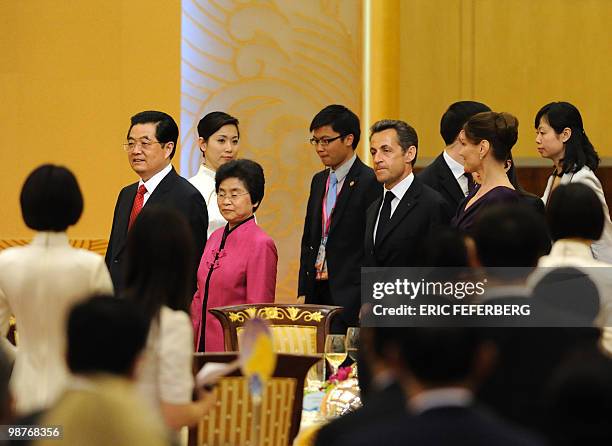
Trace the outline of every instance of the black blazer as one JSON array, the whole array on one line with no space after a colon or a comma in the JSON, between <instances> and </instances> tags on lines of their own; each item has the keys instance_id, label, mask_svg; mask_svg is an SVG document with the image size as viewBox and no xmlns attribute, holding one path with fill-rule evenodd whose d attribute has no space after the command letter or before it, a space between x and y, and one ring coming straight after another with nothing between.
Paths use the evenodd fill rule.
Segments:
<instances>
[{"instance_id":1,"label":"black blazer","mask_svg":"<svg viewBox=\"0 0 612 446\"><path fill-rule=\"evenodd\" d=\"M421 182L419 178L415 177L411 185L399 203L384 231L374 243L374 229L382 201L382 196L367 209L365 240L365 255L364 266L373 267L391 267L422 266L421 245L436 228L448 224L449 218L446 213L444 201L440 194Z\"/></svg>"},{"instance_id":2,"label":"black blazer","mask_svg":"<svg viewBox=\"0 0 612 446\"><path fill-rule=\"evenodd\" d=\"M449 221L454 216L459 205L465 196L455 177L444 159L443 154L440 154L435 160L420 172L416 175L423 183L440 193L445 202Z\"/></svg>"},{"instance_id":3,"label":"black blazer","mask_svg":"<svg viewBox=\"0 0 612 446\"><path fill-rule=\"evenodd\" d=\"M492 414L474 407L461 407L443 406L430 409L418 415L403 415L378 423L364 423L361 428L348 432L330 446L342 445L365 446L393 445L447 446L540 446L544 444L542 439L526 431L506 423Z\"/></svg>"},{"instance_id":4,"label":"black blazer","mask_svg":"<svg viewBox=\"0 0 612 446\"><path fill-rule=\"evenodd\" d=\"M369 424L380 422L399 416L406 413L407 409L406 403L403 391L399 383L395 381L384 389L374 392L361 408L333 420L321 428L318 432L316 438L315 446L323 446L338 445L343 444L338 441L345 433L360 429ZM361 373L361 362L359 367Z\"/></svg>"},{"instance_id":5,"label":"black blazer","mask_svg":"<svg viewBox=\"0 0 612 446\"><path fill-rule=\"evenodd\" d=\"M155 189L144 206L159 206L174 209L183 215L191 227L195 245L195 260L193 276L193 290L196 290L196 274L206 241L206 237L208 225L208 215L205 202L201 194L194 186L181 176L172 168ZM138 182L123 188L119 194L115 208L111 233L105 259L108 268L114 285L116 295L120 295L124 287L124 249L126 245L129 218L138 186Z\"/></svg>"},{"instance_id":6,"label":"black blazer","mask_svg":"<svg viewBox=\"0 0 612 446\"><path fill-rule=\"evenodd\" d=\"M363 243L366 210L371 203L382 194L382 187L376 180L373 170L367 166L357 157L345 179L334 209L326 249L331 302L319 302L314 294L315 280L315 262L322 235L322 206L329 169L324 170L314 175L311 184L301 245L298 295L304 295L306 303L336 305L344 307L343 312L338 317L347 326L356 325L360 303L360 271L363 261Z\"/></svg>"}]
</instances>

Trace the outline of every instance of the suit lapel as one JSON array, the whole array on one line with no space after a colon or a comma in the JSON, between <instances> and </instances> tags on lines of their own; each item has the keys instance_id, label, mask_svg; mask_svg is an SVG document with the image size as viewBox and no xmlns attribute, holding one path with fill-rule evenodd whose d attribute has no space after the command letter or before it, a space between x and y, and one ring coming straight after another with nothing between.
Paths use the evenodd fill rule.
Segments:
<instances>
[{"instance_id":1,"label":"suit lapel","mask_svg":"<svg viewBox=\"0 0 612 446\"><path fill-rule=\"evenodd\" d=\"M420 194L422 187L416 178L414 178L413 182L400 201L391 218L391 219L384 229L383 233L378 237L376 239L375 246L379 246L392 231L396 227L400 224L407 214L415 208L417 203L417 199Z\"/></svg>"},{"instance_id":2,"label":"suit lapel","mask_svg":"<svg viewBox=\"0 0 612 446\"><path fill-rule=\"evenodd\" d=\"M334 210L332 214L330 232L331 234L340 220L343 213L358 182L358 178L362 170L362 164L358 157L357 157L346 176L340 193L338 196Z\"/></svg>"},{"instance_id":3,"label":"suit lapel","mask_svg":"<svg viewBox=\"0 0 612 446\"><path fill-rule=\"evenodd\" d=\"M314 209L312 214L314 217L311 223L311 233L315 235L316 240L320 240L322 235L322 209L323 199L325 192L325 188L328 176L329 176L329 169L326 169L313 186L313 205Z\"/></svg>"},{"instance_id":4,"label":"suit lapel","mask_svg":"<svg viewBox=\"0 0 612 446\"><path fill-rule=\"evenodd\" d=\"M134 183L126 188L123 199L117 204L118 208L117 213L117 240L113 244L113 249L112 256L115 257L119 254L126 244L129 219L138 187L138 183Z\"/></svg>"},{"instance_id":5,"label":"suit lapel","mask_svg":"<svg viewBox=\"0 0 612 446\"><path fill-rule=\"evenodd\" d=\"M367 211L366 220L366 227L365 231L366 237L366 249L369 251L374 244L374 228L376 221L377 216L383 199L382 195L377 199L375 200L373 204L371 204Z\"/></svg>"},{"instance_id":6,"label":"suit lapel","mask_svg":"<svg viewBox=\"0 0 612 446\"><path fill-rule=\"evenodd\" d=\"M172 190L174 184L178 175L173 167L170 172L165 176L155 189L151 195L148 199L145 205L153 205L162 202L165 195Z\"/></svg>"},{"instance_id":7,"label":"suit lapel","mask_svg":"<svg viewBox=\"0 0 612 446\"><path fill-rule=\"evenodd\" d=\"M447 164L443 157L443 155L439 155L436 161L438 169L437 169L439 178L441 184L444 188L455 201L459 202L465 198L465 197L453 173Z\"/></svg>"}]
</instances>

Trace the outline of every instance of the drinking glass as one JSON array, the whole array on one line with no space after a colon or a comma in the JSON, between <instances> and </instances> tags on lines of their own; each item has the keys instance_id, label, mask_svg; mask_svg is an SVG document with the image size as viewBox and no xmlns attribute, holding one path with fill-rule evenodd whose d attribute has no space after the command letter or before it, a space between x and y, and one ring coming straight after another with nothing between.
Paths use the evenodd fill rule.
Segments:
<instances>
[{"instance_id":1,"label":"drinking glass","mask_svg":"<svg viewBox=\"0 0 612 446\"><path fill-rule=\"evenodd\" d=\"M330 365L334 374L337 374L339 366L343 363L347 356L346 348L345 343L345 335L330 334L332 335L326 335L324 353L325 351L325 357L327 361Z\"/></svg>"},{"instance_id":2,"label":"drinking glass","mask_svg":"<svg viewBox=\"0 0 612 446\"><path fill-rule=\"evenodd\" d=\"M359 339L359 327L349 327L347 330L346 341L345 339L346 350L348 355L352 360L354 364L354 375L357 376L357 366Z\"/></svg>"}]
</instances>

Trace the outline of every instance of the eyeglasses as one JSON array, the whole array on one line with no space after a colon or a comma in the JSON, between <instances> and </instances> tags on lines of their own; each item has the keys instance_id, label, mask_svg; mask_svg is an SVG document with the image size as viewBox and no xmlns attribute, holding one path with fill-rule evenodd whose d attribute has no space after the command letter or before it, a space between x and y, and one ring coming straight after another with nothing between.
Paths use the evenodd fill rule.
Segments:
<instances>
[{"instance_id":1,"label":"eyeglasses","mask_svg":"<svg viewBox=\"0 0 612 446\"><path fill-rule=\"evenodd\" d=\"M233 192L230 194L228 194L224 192L219 192L217 195L217 199L218 201L222 201L227 198L228 199L233 202L234 201L239 197L245 195L249 194L249 192L239 193Z\"/></svg>"},{"instance_id":2,"label":"eyeglasses","mask_svg":"<svg viewBox=\"0 0 612 446\"><path fill-rule=\"evenodd\" d=\"M133 151L139 145L141 149L146 150L150 149L151 145L158 144L162 145L166 143L164 143L157 141L130 141L123 144L124 150L129 153Z\"/></svg>"},{"instance_id":3,"label":"eyeglasses","mask_svg":"<svg viewBox=\"0 0 612 446\"><path fill-rule=\"evenodd\" d=\"M347 135L340 135L333 138L328 138L324 137L320 139L318 139L314 137L312 137L309 141L311 145L316 146L320 144L323 148L327 146L332 142L338 139L342 138Z\"/></svg>"}]
</instances>

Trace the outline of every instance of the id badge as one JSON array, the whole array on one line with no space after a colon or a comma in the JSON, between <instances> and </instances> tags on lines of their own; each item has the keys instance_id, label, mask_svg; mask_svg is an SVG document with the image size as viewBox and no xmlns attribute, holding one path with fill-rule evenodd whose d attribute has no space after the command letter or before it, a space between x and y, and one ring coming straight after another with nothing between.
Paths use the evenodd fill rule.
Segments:
<instances>
[{"instance_id":1,"label":"id badge","mask_svg":"<svg viewBox=\"0 0 612 446\"><path fill-rule=\"evenodd\" d=\"M319 247L316 260L315 262L316 280L328 280L328 274L326 260L326 255L325 240L323 240Z\"/></svg>"}]
</instances>

